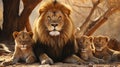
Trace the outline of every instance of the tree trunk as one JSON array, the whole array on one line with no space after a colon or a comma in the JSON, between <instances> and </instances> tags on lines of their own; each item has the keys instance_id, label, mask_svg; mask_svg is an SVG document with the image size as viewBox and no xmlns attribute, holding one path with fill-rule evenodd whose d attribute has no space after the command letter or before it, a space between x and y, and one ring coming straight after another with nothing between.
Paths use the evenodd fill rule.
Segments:
<instances>
[{"instance_id":1,"label":"tree trunk","mask_svg":"<svg viewBox=\"0 0 120 67\"><path fill-rule=\"evenodd\" d=\"M0 31L1 38L2 40L7 39L7 40L12 39L12 36L11 36L13 32L13 31L17 30L18 24L17 20L19 16L18 13L19 15L19 8L20 0L2 0L3 2L3 10L4 8L3 16L4 20L3 21L3 28L1 32Z\"/></svg>"},{"instance_id":2,"label":"tree trunk","mask_svg":"<svg viewBox=\"0 0 120 67\"><path fill-rule=\"evenodd\" d=\"M85 35L89 36L93 34L100 26L106 22L109 16L110 16L117 11L117 8L109 8L97 21L96 20L94 25L94 23L90 25L92 25L92 27L88 28L86 32L85 31Z\"/></svg>"},{"instance_id":3,"label":"tree trunk","mask_svg":"<svg viewBox=\"0 0 120 67\"><path fill-rule=\"evenodd\" d=\"M1 38L0 36L0 41L3 40L13 40L12 32L13 33L15 31L20 31L25 29L25 27L27 31L32 31L29 21L29 16L34 8L35 8L38 3L42 1L43 0L22 0L24 5L24 8L20 16L19 14L19 10L20 0L2 0L3 2L3 10L4 8L3 16L4 20L3 21L3 29L1 30L0 31Z\"/></svg>"}]
</instances>

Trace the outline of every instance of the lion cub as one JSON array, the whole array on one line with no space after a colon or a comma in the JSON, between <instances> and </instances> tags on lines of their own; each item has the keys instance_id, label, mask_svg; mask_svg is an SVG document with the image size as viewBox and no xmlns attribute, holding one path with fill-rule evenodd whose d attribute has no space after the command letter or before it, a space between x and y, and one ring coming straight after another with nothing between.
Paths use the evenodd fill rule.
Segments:
<instances>
[{"instance_id":1,"label":"lion cub","mask_svg":"<svg viewBox=\"0 0 120 67\"><path fill-rule=\"evenodd\" d=\"M33 42L32 38L33 34L32 32L25 32L21 31L19 32L15 32L14 31L13 36L15 40L15 50L11 60L7 62L2 63L5 65L14 64L21 60L25 61L27 63L31 63L35 62L36 59L34 54L32 50L32 46Z\"/></svg>"},{"instance_id":2,"label":"lion cub","mask_svg":"<svg viewBox=\"0 0 120 67\"><path fill-rule=\"evenodd\" d=\"M80 41L78 42L79 48L79 55L81 58L82 59L87 62L94 63L104 63L104 60L100 59L97 58L93 56L94 48L93 42L93 38L88 36L84 36L86 35L80 37L82 38L78 39Z\"/></svg>"},{"instance_id":3,"label":"lion cub","mask_svg":"<svg viewBox=\"0 0 120 67\"><path fill-rule=\"evenodd\" d=\"M109 38L105 36L97 36L99 37L94 37L94 40L95 52L94 54L97 58L104 59L106 63L109 63L113 61L119 61L120 57L120 52L118 51L113 50L109 48L108 48L107 44L108 46Z\"/></svg>"}]
</instances>

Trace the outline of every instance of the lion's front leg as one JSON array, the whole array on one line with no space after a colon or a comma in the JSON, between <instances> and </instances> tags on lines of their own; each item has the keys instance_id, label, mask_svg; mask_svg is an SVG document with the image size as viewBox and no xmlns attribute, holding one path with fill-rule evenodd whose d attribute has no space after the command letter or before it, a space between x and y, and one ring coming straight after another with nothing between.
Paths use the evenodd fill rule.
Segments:
<instances>
[{"instance_id":1,"label":"lion's front leg","mask_svg":"<svg viewBox=\"0 0 120 67\"><path fill-rule=\"evenodd\" d=\"M37 60L36 59L35 57L31 55L32 56L30 56L26 59L26 63L33 63Z\"/></svg>"},{"instance_id":2,"label":"lion's front leg","mask_svg":"<svg viewBox=\"0 0 120 67\"><path fill-rule=\"evenodd\" d=\"M112 58L110 55L106 55L108 56L104 56L103 58L105 61L105 63L110 63Z\"/></svg>"},{"instance_id":3,"label":"lion's front leg","mask_svg":"<svg viewBox=\"0 0 120 67\"><path fill-rule=\"evenodd\" d=\"M78 57L79 56L73 55L71 56L66 58L63 62L68 63L81 64L86 64L86 62Z\"/></svg>"},{"instance_id":4,"label":"lion's front leg","mask_svg":"<svg viewBox=\"0 0 120 67\"><path fill-rule=\"evenodd\" d=\"M39 58L41 62L41 64L53 64L54 63L52 59L49 57L48 56L48 55L44 53L40 55Z\"/></svg>"}]
</instances>

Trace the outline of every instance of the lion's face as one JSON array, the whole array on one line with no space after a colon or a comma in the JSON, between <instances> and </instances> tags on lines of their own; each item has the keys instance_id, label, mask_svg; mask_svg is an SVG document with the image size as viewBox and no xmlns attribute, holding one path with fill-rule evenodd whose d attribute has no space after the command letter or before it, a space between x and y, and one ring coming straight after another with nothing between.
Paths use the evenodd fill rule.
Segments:
<instances>
[{"instance_id":1,"label":"lion's face","mask_svg":"<svg viewBox=\"0 0 120 67\"><path fill-rule=\"evenodd\" d=\"M13 34L15 41L16 46L22 49L25 49L31 46L32 44L32 37L33 33L31 32L26 32L20 31L22 32L14 32Z\"/></svg>"},{"instance_id":2,"label":"lion's face","mask_svg":"<svg viewBox=\"0 0 120 67\"><path fill-rule=\"evenodd\" d=\"M36 41L40 41L45 44L54 45L59 44L60 46L66 44L68 41L69 40L73 38L74 38L74 27L75 29L73 22L72 23L72 18L70 16L71 11L70 8L69 8L66 6L60 3L57 3L50 2L46 3L42 5L41 6L39 12L40 14L37 20L34 24L33 34L34 33L33 39L36 43Z\"/></svg>"},{"instance_id":3,"label":"lion's face","mask_svg":"<svg viewBox=\"0 0 120 67\"><path fill-rule=\"evenodd\" d=\"M79 45L81 52L86 52L90 50L91 49L93 48L91 47L93 43L93 38L91 37L86 36L82 36L80 39L81 44Z\"/></svg>"},{"instance_id":4,"label":"lion's face","mask_svg":"<svg viewBox=\"0 0 120 67\"><path fill-rule=\"evenodd\" d=\"M53 36L57 36L60 35L60 31L63 29L64 23L64 17L62 12L58 10L50 10L46 13L45 18L46 21L44 22L47 29L49 33L49 35Z\"/></svg>"},{"instance_id":5,"label":"lion's face","mask_svg":"<svg viewBox=\"0 0 120 67\"><path fill-rule=\"evenodd\" d=\"M109 40L108 37L101 36L99 37L94 37L94 44L96 51L102 51L106 46L107 48L108 40Z\"/></svg>"}]
</instances>

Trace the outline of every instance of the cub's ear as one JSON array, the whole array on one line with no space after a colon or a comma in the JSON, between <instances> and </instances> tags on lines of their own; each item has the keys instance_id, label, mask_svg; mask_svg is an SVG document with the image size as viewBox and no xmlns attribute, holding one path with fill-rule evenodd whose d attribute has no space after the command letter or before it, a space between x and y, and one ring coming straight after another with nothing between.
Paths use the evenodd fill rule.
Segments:
<instances>
[{"instance_id":1,"label":"cub's ear","mask_svg":"<svg viewBox=\"0 0 120 67\"><path fill-rule=\"evenodd\" d=\"M93 38L94 37L90 36L89 37L90 42L93 42Z\"/></svg>"},{"instance_id":2,"label":"cub's ear","mask_svg":"<svg viewBox=\"0 0 120 67\"><path fill-rule=\"evenodd\" d=\"M16 38L19 33L20 32L14 31L13 34L14 40Z\"/></svg>"},{"instance_id":3,"label":"cub's ear","mask_svg":"<svg viewBox=\"0 0 120 67\"><path fill-rule=\"evenodd\" d=\"M32 38L33 34L33 32L29 31L31 32L28 32L31 38Z\"/></svg>"},{"instance_id":4,"label":"cub's ear","mask_svg":"<svg viewBox=\"0 0 120 67\"><path fill-rule=\"evenodd\" d=\"M93 41L94 43L97 39L98 40L99 37L95 36L93 37Z\"/></svg>"},{"instance_id":5,"label":"cub's ear","mask_svg":"<svg viewBox=\"0 0 120 67\"><path fill-rule=\"evenodd\" d=\"M67 7L63 7L62 9L63 13L67 14L69 16L71 12L72 11L68 8Z\"/></svg>"},{"instance_id":6,"label":"cub's ear","mask_svg":"<svg viewBox=\"0 0 120 67\"><path fill-rule=\"evenodd\" d=\"M80 39L81 41L82 42L83 42L89 37L85 35L83 35L83 37L82 35Z\"/></svg>"},{"instance_id":7,"label":"cub's ear","mask_svg":"<svg viewBox=\"0 0 120 67\"><path fill-rule=\"evenodd\" d=\"M80 37L80 42L84 43L83 42L85 41L85 37L83 36Z\"/></svg>"},{"instance_id":8,"label":"cub's ear","mask_svg":"<svg viewBox=\"0 0 120 67\"><path fill-rule=\"evenodd\" d=\"M109 37L104 37L104 38L106 41L107 43L109 41Z\"/></svg>"}]
</instances>

